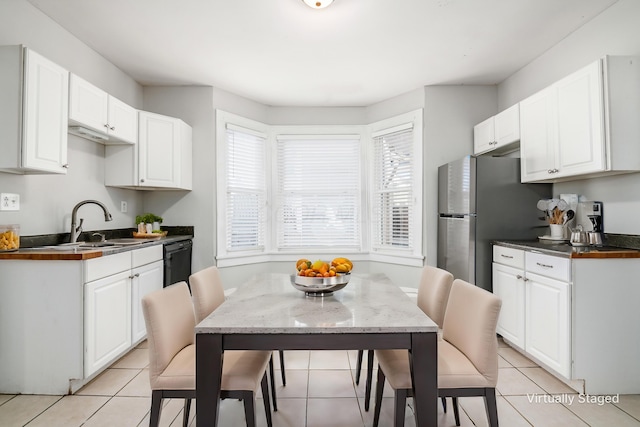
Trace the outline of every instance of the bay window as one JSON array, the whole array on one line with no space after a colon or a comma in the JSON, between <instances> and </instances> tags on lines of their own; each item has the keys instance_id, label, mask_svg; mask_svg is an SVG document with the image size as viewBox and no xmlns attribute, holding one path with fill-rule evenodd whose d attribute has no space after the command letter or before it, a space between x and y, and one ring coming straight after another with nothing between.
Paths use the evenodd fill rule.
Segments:
<instances>
[{"instance_id":1,"label":"bay window","mask_svg":"<svg viewBox=\"0 0 640 427\"><path fill-rule=\"evenodd\" d=\"M225 265L234 265L278 259L285 260L288 253L293 258L309 253L355 255L362 258L411 265L422 265L422 111L413 112L364 126L270 126L221 111L217 111L217 227L218 239L217 260Z\"/></svg>"}]
</instances>

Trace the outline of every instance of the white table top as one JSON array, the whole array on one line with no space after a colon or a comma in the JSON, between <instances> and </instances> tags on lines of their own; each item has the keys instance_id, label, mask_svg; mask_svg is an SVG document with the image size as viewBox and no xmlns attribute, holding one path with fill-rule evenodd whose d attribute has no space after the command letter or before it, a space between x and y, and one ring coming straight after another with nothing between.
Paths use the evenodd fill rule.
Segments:
<instances>
[{"instance_id":1,"label":"white table top","mask_svg":"<svg viewBox=\"0 0 640 427\"><path fill-rule=\"evenodd\" d=\"M244 284L210 315L196 326L195 333L234 334L315 334L345 333L406 333L437 332L437 325L419 309L411 299L407 296L383 274L367 275L353 275L346 287L329 296L319 297L307 296L292 286L290 275L278 273L268 273L254 277Z\"/></svg>"}]
</instances>

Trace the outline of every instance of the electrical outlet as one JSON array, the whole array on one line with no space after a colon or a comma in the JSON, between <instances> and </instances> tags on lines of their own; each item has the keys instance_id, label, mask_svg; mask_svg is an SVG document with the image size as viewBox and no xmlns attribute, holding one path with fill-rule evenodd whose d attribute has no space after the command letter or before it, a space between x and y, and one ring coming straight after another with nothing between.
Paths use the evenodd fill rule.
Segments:
<instances>
[{"instance_id":1,"label":"electrical outlet","mask_svg":"<svg viewBox=\"0 0 640 427\"><path fill-rule=\"evenodd\" d=\"M127 213L128 209L128 205L126 201L121 201L121 207L120 209L122 213Z\"/></svg>"},{"instance_id":2,"label":"electrical outlet","mask_svg":"<svg viewBox=\"0 0 640 427\"><path fill-rule=\"evenodd\" d=\"M11 193L0 193L0 211L19 211L20 207L20 199L19 194Z\"/></svg>"}]
</instances>

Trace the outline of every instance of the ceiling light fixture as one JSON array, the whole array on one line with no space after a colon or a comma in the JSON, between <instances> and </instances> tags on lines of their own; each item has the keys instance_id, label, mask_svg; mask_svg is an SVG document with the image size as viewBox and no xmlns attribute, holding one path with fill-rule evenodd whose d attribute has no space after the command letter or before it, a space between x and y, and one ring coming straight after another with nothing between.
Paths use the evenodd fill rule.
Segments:
<instances>
[{"instance_id":1,"label":"ceiling light fixture","mask_svg":"<svg viewBox=\"0 0 640 427\"><path fill-rule=\"evenodd\" d=\"M303 0L303 2L313 9L320 9L325 8L332 4L334 0Z\"/></svg>"}]
</instances>

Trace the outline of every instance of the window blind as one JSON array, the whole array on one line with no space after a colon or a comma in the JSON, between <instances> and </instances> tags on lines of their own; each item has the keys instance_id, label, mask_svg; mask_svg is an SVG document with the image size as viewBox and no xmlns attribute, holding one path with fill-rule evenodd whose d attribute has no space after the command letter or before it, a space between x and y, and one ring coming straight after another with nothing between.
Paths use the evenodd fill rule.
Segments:
<instances>
[{"instance_id":1,"label":"window blind","mask_svg":"<svg viewBox=\"0 0 640 427\"><path fill-rule=\"evenodd\" d=\"M378 132L373 136L373 165L372 230L373 245L379 248L412 248L413 228L413 205L414 195L412 189L414 163L413 158L413 127L409 124Z\"/></svg>"},{"instance_id":2,"label":"window blind","mask_svg":"<svg viewBox=\"0 0 640 427\"><path fill-rule=\"evenodd\" d=\"M315 136L296 136L286 135L277 138L277 195L279 208L277 212L277 249L319 248L319 249L335 247L361 249L360 223L361 219L361 152L359 136L355 135Z\"/></svg>"},{"instance_id":3,"label":"window blind","mask_svg":"<svg viewBox=\"0 0 640 427\"><path fill-rule=\"evenodd\" d=\"M226 177L226 209L227 233L226 240L227 251L235 251L263 249L265 244L266 198L266 138L260 133L234 126L227 126L226 135L227 172Z\"/></svg>"}]
</instances>

